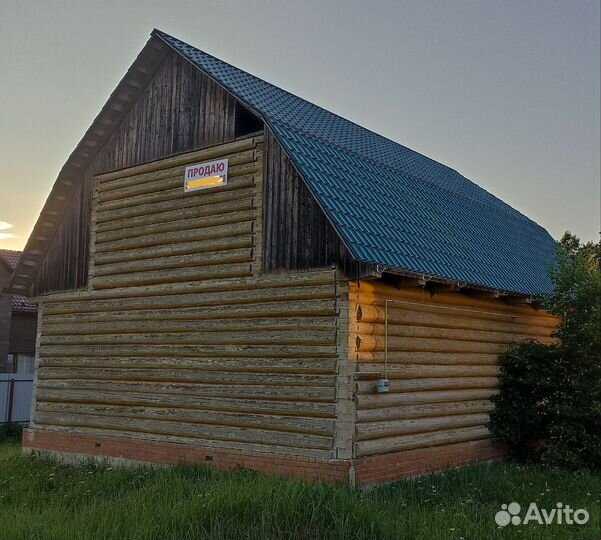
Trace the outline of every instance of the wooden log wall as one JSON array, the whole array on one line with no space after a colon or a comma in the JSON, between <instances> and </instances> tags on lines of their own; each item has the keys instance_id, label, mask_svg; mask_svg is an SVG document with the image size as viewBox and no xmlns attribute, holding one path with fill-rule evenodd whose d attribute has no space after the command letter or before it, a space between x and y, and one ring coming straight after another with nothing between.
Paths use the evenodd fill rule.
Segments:
<instances>
[{"instance_id":1,"label":"wooden log wall","mask_svg":"<svg viewBox=\"0 0 601 540\"><path fill-rule=\"evenodd\" d=\"M354 451L356 457L483 439L490 436L486 426L493 405L489 400L498 387L498 356L511 342L529 339L549 342L557 321L542 310L538 311L530 306L510 306L499 300L474 299L460 293L432 294L422 289L398 288L379 280L349 284L350 340L353 352L351 362L355 364L355 410ZM377 394L377 379L384 377L385 343L385 304L387 299L395 301L388 304L388 364L387 377L390 381L390 393Z\"/></svg>"},{"instance_id":2,"label":"wooden log wall","mask_svg":"<svg viewBox=\"0 0 601 540\"><path fill-rule=\"evenodd\" d=\"M95 191L89 290L45 296L40 336L38 375L34 426L43 429L183 442L202 445L331 458L334 447L339 294L334 270L267 276L258 272L255 249L262 239L255 229L260 218L262 186L262 137L254 137L98 177ZM229 179L227 187L183 193L184 165L224 157L229 158Z\"/></svg>"},{"instance_id":3,"label":"wooden log wall","mask_svg":"<svg viewBox=\"0 0 601 540\"><path fill-rule=\"evenodd\" d=\"M102 146L88 149L95 156L82 173L67 209L63 214L61 223L51 242L50 248L37 273L32 290L33 296L50 292L74 290L86 287L88 276L89 228L93 177L99 174L148 162L191 150L204 148L235 140L235 113L236 103L233 97L174 52L169 52L158 69L152 65L142 65L140 69L157 70L149 84L142 89L123 120L118 124Z\"/></svg>"}]
</instances>

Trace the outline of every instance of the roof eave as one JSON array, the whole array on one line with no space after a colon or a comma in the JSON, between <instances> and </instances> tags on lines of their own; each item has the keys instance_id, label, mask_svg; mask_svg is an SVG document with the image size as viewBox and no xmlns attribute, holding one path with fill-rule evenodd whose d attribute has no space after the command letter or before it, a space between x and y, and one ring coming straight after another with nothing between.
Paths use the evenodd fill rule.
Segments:
<instances>
[{"instance_id":1,"label":"roof eave","mask_svg":"<svg viewBox=\"0 0 601 540\"><path fill-rule=\"evenodd\" d=\"M84 172L106 143L152 78L163 61L168 50L163 41L152 35L138 55L61 169L31 234L19 262L14 271L12 280L7 289L9 293L27 295L61 222L61 218L70 201L77 185L82 181Z\"/></svg>"},{"instance_id":2,"label":"roof eave","mask_svg":"<svg viewBox=\"0 0 601 540\"><path fill-rule=\"evenodd\" d=\"M528 298L534 300L545 293L533 294L517 291L490 287L479 284L465 282L434 275L411 271L366 261L359 261L368 264L373 264L378 271L382 274L389 274L401 277L416 279L422 281L425 285L429 283L454 286L459 290L465 291L470 290L485 293L498 297L511 297Z\"/></svg>"}]
</instances>

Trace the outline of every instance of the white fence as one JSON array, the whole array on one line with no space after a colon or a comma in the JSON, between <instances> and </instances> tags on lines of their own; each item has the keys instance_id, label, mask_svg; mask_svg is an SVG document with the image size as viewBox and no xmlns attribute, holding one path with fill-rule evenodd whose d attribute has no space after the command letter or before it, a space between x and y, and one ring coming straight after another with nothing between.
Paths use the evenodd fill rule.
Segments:
<instances>
[{"instance_id":1,"label":"white fence","mask_svg":"<svg viewBox=\"0 0 601 540\"><path fill-rule=\"evenodd\" d=\"M27 423L30 422L33 385L33 374L6 373L0 373L0 423L13 422Z\"/></svg>"}]
</instances>

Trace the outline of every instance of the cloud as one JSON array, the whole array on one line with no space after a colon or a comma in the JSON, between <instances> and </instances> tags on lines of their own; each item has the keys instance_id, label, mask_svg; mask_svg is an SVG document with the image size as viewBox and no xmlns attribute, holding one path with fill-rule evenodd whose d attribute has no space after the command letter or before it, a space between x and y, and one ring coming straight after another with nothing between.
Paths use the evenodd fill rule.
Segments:
<instances>
[{"instance_id":1,"label":"cloud","mask_svg":"<svg viewBox=\"0 0 601 540\"><path fill-rule=\"evenodd\" d=\"M16 235L15 235L11 233L4 232L0 232L0 240L2 240L16 238ZM10 229L14 226L12 224L2 221L0 221L0 231L5 231Z\"/></svg>"}]
</instances>

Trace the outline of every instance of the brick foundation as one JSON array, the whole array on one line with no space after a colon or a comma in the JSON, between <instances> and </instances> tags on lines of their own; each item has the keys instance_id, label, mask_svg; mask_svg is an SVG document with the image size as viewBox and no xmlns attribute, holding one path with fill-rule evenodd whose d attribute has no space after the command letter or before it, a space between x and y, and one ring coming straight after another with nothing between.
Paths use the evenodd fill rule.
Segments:
<instances>
[{"instance_id":1,"label":"brick foundation","mask_svg":"<svg viewBox=\"0 0 601 540\"><path fill-rule=\"evenodd\" d=\"M506 449L490 440L481 440L393 453L356 459L354 462L356 485L366 485L389 482L395 479L418 476L454 467L481 462L501 459L507 455Z\"/></svg>"},{"instance_id":2,"label":"brick foundation","mask_svg":"<svg viewBox=\"0 0 601 540\"><path fill-rule=\"evenodd\" d=\"M502 458L505 454L504 449L488 440L471 442L407 451L351 460L325 459L252 452L243 452L227 449L196 446L178 443L150 441L125 438L105 437L35 429L23 431L23 449L28 452L35 451L57 455L64 459L92 457L112 459L124 463L135 463L146 462L163 464L192 463L205 463L220 469L229 470L240 467L291 478L298 478L308 481L322 480L331 483L348 483L360 486L386 482L402 478L421 475L460 465Z\"/></svg>"}]
</instances>

